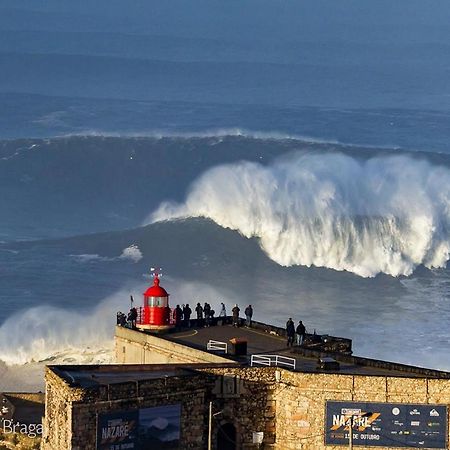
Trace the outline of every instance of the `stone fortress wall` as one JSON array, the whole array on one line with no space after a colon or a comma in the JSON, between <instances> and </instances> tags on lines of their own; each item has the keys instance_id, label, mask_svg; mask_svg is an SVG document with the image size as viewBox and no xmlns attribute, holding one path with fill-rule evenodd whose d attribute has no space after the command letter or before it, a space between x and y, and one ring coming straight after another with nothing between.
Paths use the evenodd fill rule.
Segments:
<instances>
[{"instance_id":1,"label":"stone fortress wall","mask_svg":"<svg viewBox=\"0 0 450 450\"><path fill-rule=\"evenodd\" d=\"M316 450L320 449L339 450L343 446L324 446L324 425L326 400L346 400L351 401L437 404L450 406L450 380L414 377L373 376L294 372L273 367L267 368L235 367L231 364L221 365L172 365L154 366L155 370L170 373L180 367L185 367L181 374L136 381L86 387L71 385L57 369L48 368L46 375L47 388L45 430L42 448L46 450L87 450L96 448L96 420L99 413L181 403L181 449L205 449L207 445L209 405L212 400L214 411L223 411L213 421L213 445L216 439L218 427L228 422L233 423L237 431L238 448L249 449L262 448L252 442L254 432L264 432L263 448L282 450L295 449ZM139 370L139 366L128 366L130 371ZM386 450L393 447L376 447ZM118 372L124 368L116 365Z\"/></svg>"}]
</instances>

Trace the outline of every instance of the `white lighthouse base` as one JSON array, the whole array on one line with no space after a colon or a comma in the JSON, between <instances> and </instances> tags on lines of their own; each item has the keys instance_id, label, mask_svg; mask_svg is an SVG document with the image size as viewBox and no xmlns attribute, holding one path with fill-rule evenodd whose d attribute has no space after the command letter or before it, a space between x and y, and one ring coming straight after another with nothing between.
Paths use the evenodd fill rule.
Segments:
<instances>
[{"instance_id":1,"label":"white lighthouse base","mask_svg":"<svg viewBox=\"0 0 450 450\"><path fill-rule=\"evenodd\" d=\"M136 328L142 331L144 331L156 333L164 333L174 328L174 325L159 325L141 324L137 323L139 324L136 324Z\"/></svg>"}]
</instances>

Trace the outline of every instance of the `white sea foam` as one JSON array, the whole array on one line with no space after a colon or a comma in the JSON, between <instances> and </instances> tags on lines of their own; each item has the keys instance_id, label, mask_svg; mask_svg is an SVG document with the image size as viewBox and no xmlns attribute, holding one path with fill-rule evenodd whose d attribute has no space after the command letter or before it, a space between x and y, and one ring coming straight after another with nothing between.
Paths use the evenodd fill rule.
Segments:
<instances>
[{"instance_id":1,"label":"white sea foam","mask_svg":"<svg viewBox=\"0 0 450 450\"><path fill-rule=\"evenodd\" d=\"M108 362L112 356L112 346L113 326L117 310L128 296L129 292L121 292L104 300L92 311L85 313L46 305L30 308L8 317L0 327L0 359L9 365L16 364L22 364L56 359L60 361L69 358L71 363L85 361L88 354L92 362ZM94 355L99 354L99 359ZM21 330L20 334L16 330Z\"/></svg>"},{"instance_id":2,"label":"white sea foam","mask_svg":"<svg viewBox=\"0 0 450 450\"><path fill-rule=\"evenodd\" d=\"M325 139L317 137L273 130L274 131L262 131L236 127L231 128L214 128L196 131L190 131L186 132L174 130L162 129L135 131L113 131L97 129L87 129L55 136L54 139L73 137L105 137L128 138L142 138L169 139L193 139L198 138L203 139L216 138L220 140L230 137L240 137L258 140L288 140L297 141L300 143L328 144L341 146L374 149L379 149L400 150L399 146L390 145L390 146L359 144L341 141L337 139Z\"/></svg>"},{"instance_id":3,"label":"white sea foam","mask_svg":"<svg viewBox=\"0 0 450 450\"><path fill-rule=\"evenodd\" d=\"M144 286L133 286L133 290L125 288L111 296L101 301L90 311L82 312L45 305L35 307L16 313L5 320L0 326L0 360L8 366L35 363L49 364L50 362L61 364L90 363L106 363L114 361L113 352L113 337L117 311L128 311L130 293L137 301L138 307ZM209 301L215 308L223 301L230 310L231 300L227 294L213 287L201 283L187 282L181 280L171 281L169 277L165 277L165 286L169 291L175 304L190 303L192 307L196 301ZM2 385L0 380L0 391Z\"/></svg>"},{"instance_id":4,"label":"white sea foam","mask_svg":"<svg viewBox=\"0 0 450 450\"><path fill-rule=\"evenodd\" d=\"M275 131L261 131L245 129L245 128L234 127L232 128L213 128L200 131L190 131L186 132L163 129L159 129L144 131L126 131L120 132L96 129L88 129L77 132L73 132L56 137L69 137L73 136L86 137L149 137L158 139L171 138L180 138L184 139L199 138L214 138L237 137L245 137L257 139L263 139L284 140L286 139L322 143L338 143L338 141L332 140L325 140L308 136Z\"/></svg>"},{"instance_id":5,"label":"white sea foam","mask_svg":"<svg viewBox=\"0 0 450 450\"><path fill-rule=\"evenodd\" d=\"M122 253L119 257L121 259L129 260L135 263L139 261L143 258L143 254L139 248L136 244L132 244L132 245L124 249Z\"/></svg>"},{"instance_id":6,"label":"white sea foam","mask_svg":"<svg viewBox=\"0 0 450 450\"><path fill-rule=\"evenodd\" d=\"M294 153L267 166L256 163L243 162L215 167L207 171L193 183L184 204L165 202L147 219L146 223L178 218L199 217L209 218L224 227L236 230L246 237L257 237L263 249L271 259L284 266L299 265L324 267L350 271L364 277L372 277L381 272L395 276L411 274L419 264L429 267L443 267L449 258L450 244L450 170L409 156L385 156L363 161L341 154L314 154Z\"/></svg>"},{"instance_id":7,"label":"white sea foam","mask_svg":"<svg viewBox=\"0 0 450 450\"><path fill-rule=\"evenodd\" d=\"M137 244L133 244L123 250L120 256L115 257L111 257L101 256L97 254L87 254L69 255L78 261L84 263L89 263L105 261L130 260L129 261L136 263L142 259L143 255Z\"/></svg>"}]
</instances>

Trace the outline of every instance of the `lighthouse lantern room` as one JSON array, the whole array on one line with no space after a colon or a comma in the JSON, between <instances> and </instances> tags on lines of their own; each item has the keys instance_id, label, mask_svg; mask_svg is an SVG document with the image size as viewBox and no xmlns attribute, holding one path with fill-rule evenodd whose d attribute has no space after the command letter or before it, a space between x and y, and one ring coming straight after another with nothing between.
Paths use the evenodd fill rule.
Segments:
<instances>
[{"instance_id":1,"label":"lighthouse lantern room","mask_svg":"<svg viewBox=\"0 0 450 450\"><path fill-rule=\"evenodd\" d=\"M160 285L160 281L158 273L154 273L153 284L143 293L144 299L143 306L140 308L136 325L138 329L159 332L163 332L168 330L174 326L171 323L171 311L169 305L169 295L165 289Z\"/></svg>"}]
</instances>

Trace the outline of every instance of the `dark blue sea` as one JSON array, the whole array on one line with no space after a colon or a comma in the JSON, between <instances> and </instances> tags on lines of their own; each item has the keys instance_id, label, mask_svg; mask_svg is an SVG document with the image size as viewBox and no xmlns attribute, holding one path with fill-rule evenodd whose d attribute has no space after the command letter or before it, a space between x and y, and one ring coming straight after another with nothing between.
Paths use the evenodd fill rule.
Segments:
<instances>
[{"instance_id":1,"label":"dark blue sea","mask_svg":"<svg viewBox=\"0 0 450 450\"><path fill-rule=\"evenodd\" d=\"M0 360L1 388L22 388L39 385L39 381L18 381L18 373L39 375L38 362L109 362L116 310L127 309L130 293L140 300L152 266L163 267L162 283L171 294L172 305L200 302L253 305L256 319L283 325L289 316L304 322L308 330L353 338L355 354L417 365L450 370L448 353L450 309L450 274L447 266L450 250L450 8L445 1L270 1L266 0L173 2L105 0L91 2L0 0Z\"/></svg>"}]
</instances>

